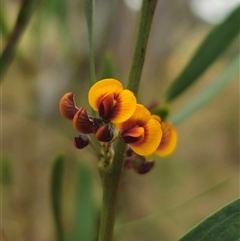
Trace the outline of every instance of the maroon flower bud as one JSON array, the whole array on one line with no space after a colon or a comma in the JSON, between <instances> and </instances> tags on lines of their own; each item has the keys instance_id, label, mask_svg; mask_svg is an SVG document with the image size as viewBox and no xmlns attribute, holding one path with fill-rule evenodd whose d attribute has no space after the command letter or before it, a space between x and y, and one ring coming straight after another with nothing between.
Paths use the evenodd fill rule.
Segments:
<instances>
[{"instance_id":1,"label":"maroon flower bud","mask_svg":"<svg viewBox=\"0 0 240 241\"><path fill-rule=\"evenodd\" d=\"M93 119L94 118L88 115L86 108L80 108L82 109L78 110L73 119L73 124L76 130L84 134L88 134L93 133L96 131L97 127L94 122Z\"/></svg>"},{"instance_id":2,"label":"maroon flower bud","mask_svg":"<svg viewBox=\"0 0 240 241\"><path fill-rule=\"evenodd\" d=\"M82 149L88 145L90 141L89 136L84 134L80 134L80 135L74 138L74 146L78 149Z\"/></svg>"},{"instance_id":3,"label":"maroon flower bud","mask_svg":"<svg viewBox=\"0 0 240 241\"><path fill-rule=\"evenodd\" d=\"M110 128L106 125L99 127L96 132L96 136L97 140L103 142L107 142L111 141L114 135L114 133L113 129Z\"/></svg>"},{"instance_id":4,"label":"maroon flower bud","mask_svg":"<svg viewBox=\"0 0 240 241\"><path fill-rule=\"evenodd\" d=\"M135 154L131 156L126 158L126 160L130 160L132 168L133 168L136 173L140 174L144 174L148 172L153 168L154 164L154 160L145 160L147 159L143 156L136 154Z\"/></svg>"},{"instance_id":5,"label":"maroon flower bud","mask_svg":"<svg viewBox=\"0 0 240 241\"><path fill-rule=\"evenodd\" d=\"M126 157L131 157L136 155L136 154L132 149L128 147L127 151L126 152Z\"/></svg>"},{"instance_id":6,"label":"maroon flower bud","mask_svg":"<svg viewBox=\"0 0 240 241\"><path fill-rule=\"evenodd\" d=\"M101 127L103 124L103 120L99 118L93 117L93 121L94 123L97 127Z\"/></svg>"},{"instance_id":7,"label":"maroon flower bud","mask_svg":"<svg viewBox=\"0 0 240 241\"><path fill-rule=\"evenodd\" d=\"M142 163L142 164L137 167L133 167L136 172L136 173L140 174L144 174L149 172L153 168L155 163L154 160L148 160Z\"/></svg>"},{"instance_id":8,"label":"maroon flower bud","mask_svg":"<svg viewBox=\"0 0 240 241\"><path fill-rule=\"evenodd\" d=\"M74 94L71 92L67 93L61 98L59 105L60 111L62 115L66 118L70 120L73 120L74 116L77 112L79 109L76 107L74 99Z\"/></svg>"}]
</instances>

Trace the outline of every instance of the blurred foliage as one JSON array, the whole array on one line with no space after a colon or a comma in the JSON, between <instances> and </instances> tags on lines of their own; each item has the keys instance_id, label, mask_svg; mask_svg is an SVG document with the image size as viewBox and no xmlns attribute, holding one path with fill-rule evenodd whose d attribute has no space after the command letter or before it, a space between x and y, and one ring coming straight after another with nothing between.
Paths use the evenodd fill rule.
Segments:
<instances>
[{"instance_id":1,"label":"blurred foliage","mask_svg":"<svg viewBox=\"0 0 240 241\"><path fill-rule=\"evenodd\" d=\"M102 64L100 78L98 79L110 78L114 78L115 74L113 59L112 55L111 54L111 53L106 52L103 59Z\"/></svg>"},{"instance_id":2,"label":"blurred foliage","mask_svg":"<svg viewBox=\"0 0 240 241\"><path fill-rule=\"evenodd\" d=\"M198 112L193 116L187 115L178 127L179 141L175 154L164 159L156 158L156 165L152 172L144 176L139 176L129 170L124 173L118 210L117 225L123 225L122 229L116 228L115 241L130 241L160 240L170 241L179 239L191 228L214 211L238 196L239 128L239 103L239 85L235 78L236 62L233 72L229 71L233 66L233 61L239 50L239 43L235 40L229 45L238 27L238 20L230 27L225 22L216 27L209 25L198 19L190 12L188 1L179 1L174 4L170 1L164 0L158 6L152 28L139 94L139 101L147 105L155 101L160 108L158 114L163 117L167 114L174 119L175 114L183 113L192 102L199 103ZM95 240L98 223L98 205L101 199L101 189L94 156L89 149L81 151L73 149L73 141L74 131L71 124L59 116L58 103L63 93L70 91L78 93L76 102L81 106L87 106L87 94L90 84L89 49L86 17L84 11L84 3L80 1L52 1L41 1L39 8L35 8L18 44L12 64L5 73L1 94L2 106L2 154L1 166L3 193L2 207L3 233L9 240L28 241L56 240L55 228L51 201L55 200L55 217L59 220L60 203L62 195L61 212L61 224L67 240ZM126 84L133 48L139 14L128 9L123 1L96 0L95 33L95 60L97 76L102 78L113 76ZM209 61L196 60L202 70L192 78L183 77L185 85L180 84L181 90L174 91L168 99L172 99L197 79L191 89L166 108L161 101L168 88L175 85L172 80L180 78L184 66L189 67L188 62L210 31L210 36L217 36L217 47L204 50ZM4 1L0 18L1 40L3 48L7 45L7 37L12 32L20 8L19 1ZM209 97L215 94L221 84L222 93L211 102ZM142 221L144 225L134 225L124 228L125 223ZM64 174L61 156L56 159L57 153L64 151ZM226 179L229 181L220 188L211 189ZM49 185L54 175L52 188L54 199L49 192ZM210 189L205 196L197 195ZM154 220L148 219L149 215L155 215ZM189 112L194 113L196 106ZM227 31L221 30L224 25ZM240 11L237 7L235 14ZM222 35L227 37L225 42Z\"/></svg>"},{"instance_id":3,"label":"blurred foliage","mask_svg":"<svg viewBox=\"0 0 240 241\"><path fill-rule=\"evenodd\" d=\"M64 165L65 159L63 154L61 154L56 157L54 161L52 173L51 188L51 196L53 212L54 217L56 225L57 235L58 240L60 241L64 240L64 234L62 226L62 216L61 211L62 207L61 206L62 200L61 195L62 197L62 188Z\"/></svg>"},{"instance_id":4,"label":"blurred foliage","mask_svg":"<svg viewBox=\"0 0 240 241\"><path fill-rule=\"evenodd\" d=\"M237 7L224 22L215 27L204 40L197 50L194 55L189 61L188 65L185 68L170 87L167 93L166 101L170 101L174 99L193 83L202 74L231 43L238 33L239 33L240 27L239 17L240 13L240 7Z\"/></svg>"},{"instance_id":5,"label":"blurred foliage","mask_svg":"<svg viewBox=\"0 0 240 241\"><path fill-rule=\"evenodd\" d=\"M0 172L1 178L0 176L3 185L8 185L12 184L13 180L13 170L12 161L10 157L5 155L6 156L2 156L1 161L1 174Z\"/></svg>"},{"instance_id":6,"label":"blurred foliage","mask_svg":"<svg viewBox=\"0 0 240 241\"><path fill-rule=\"evenodd\" d=\"M17 17L15 25L7 41L7 43L0 57L0 63L1 61L0 70L0 82L4 76L5 72L7 71L8 67L11 63L13 58L14 58L15 50L17 43L19 40L23 32L31 18L34 11L37 7L38 0L23 0L21 3L20 9ZM3 28L2 34L6 33L6 27L5 22L2 15L1 16L1 25Z\"/></svg>"},{"instance_id":7,"label":"blurred foliage","mask_svg":"<svg viewBox=\"0 0 240 241\"><path fill-rule=\"evenodd\" d=\"M6 39L8 37L9 33L9 31L6 24L5 19L3 15L3 11L0 11L0 27L1 35L4 36L2 37Z\"/></svg>"},{"instance_id":8,"label":"blurred foliage","mask_svg":"<svg viewBox=\"0 0 240 241\"><path fill-rule=\"evenodd\" d=\"M221 91L225 88L226 88L227 83L228 84L235 79L233 78L238 74L239 70L239 60L240 62L239 56L237 56L222 73L213 80L211 84L210 84L200 91L198 95L191 99L191 102L187 103L184 107L179 110L170 117L170 121L174 124L177 125L179 124L188 118L192 115L197 111L202 108L206 105Z\"/></svg>"},{"instance_id":9,"label":"blurred foliage","mask_svg":"<svg viewBox=\"0 0 240 241\"><path fill-rule=\"evenodd\" d=\"M75 207L74 220L74 226L69 239L67 239L72 241L76 240L82 240L91 241L96 240L97 234L97 226L98 214L96 206L93 195L92 172L87 166L83 165L79 168L76 186L76 193L75 191L76 197Z\"/></svg>"}]
</instances>

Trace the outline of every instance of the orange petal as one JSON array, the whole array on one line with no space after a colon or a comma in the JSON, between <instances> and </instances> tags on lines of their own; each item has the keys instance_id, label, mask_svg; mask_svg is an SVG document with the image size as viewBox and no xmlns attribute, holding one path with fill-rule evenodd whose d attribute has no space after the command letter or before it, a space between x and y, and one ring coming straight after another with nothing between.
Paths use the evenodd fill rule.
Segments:
<instances>
[{"instance_id":1,"label":"orange petal","mask_svg":"<svg viewBox=\"0 0 240 241\"><path fill-rule=\"evenodd\" d=\"M162 139L159 146L156 151L155 154L159 156L166 156L172 153L174 150L176 146L177 142L177 134L176 130L173 125L169 122L165 122L165 121L161 123L161 125L163 133Z\"/></svg>"},{"instance_id":2,"label":"orange petal","mask_svg":"<svg viewBox=\"0 0 240 241\"><path fill-rule=\"evenodd\" d=\"M130 143L142 140L144 137L144 128L142 127L134 127L129 130L122 132L120 136L122 140L126 143Z\"/></svg>"},{"instance_id":3,"label":"orange petal","mask_svg":"<svg viewBox=\"0 0 240 241\"><path fill-rule=\"evenodd\" d=\"M136 153L144 156L152 154L157 148L158 147L162 137L162 132L160 123L155 119L153 118L151 118L146 124L144 127L144 138L140 141L139 141L129 144L130 148Z\"/></svg>"},{"instance_id":4,"label":"orange petal","mask_svg":"<svg viewBox=\"0 0 240 241\"><path fill-rule=\"evenodd\" d=\"M74 94L71 92L67 93L61 98L59 105L60 111L62 115L66 118L70 120L73 120L74 116L78 110L78 109L75 104L74 98Z\"/></svg>"},{"instance_id":5,"label":"orange petal","mask_svg":"<svg viewBox=\"0 0 240 241\"><path fill-rule=\"evenodd\" d=\"M123 89L122 83L115 79L104 79L95 83L90 89L88 96L88 100L91 107L96 111L98 111L99 104L99 100L105 95L110 93L119 94Z\"/></svg>"},{"instance_id":6,"label":"orange petal","mask_svg":"<svg viewBox=\"0 0 240 241\"><path fill-rule=\"evenodd\" d=\"M135 111L131 117L125 121L121 123L117 123L116 126L119 131L124 131L128 130L137 126L144 126L151 117L151 115L148 109L142 105L137 103Z\"/></svg>"},{"instance_id":7,"label":"orange petal","mask_svg":"<svg viewBox=\"0 0 240 241\"><path fill-rule=\"evenodd\" d=\"M116 101L115 105L112 110L112 114L110 119L112 123L118 123L123 122L130 118L133 114L136 108L137 101L135 96L134 95L130 90L124 89L124 90L120 92L118 96L116 96L115 101Z\"/></svg>"},{"instance_id":8,"label":"orange petal","mask_svg":"<svg viewBox=\"0 0 240 241\"><path fill-rule=\"evenodd\" d=\"M155 115L151 115L151 118L155 119L161 123L161 117L157 115L153 114Z\"/></svg>"}]
</instances>

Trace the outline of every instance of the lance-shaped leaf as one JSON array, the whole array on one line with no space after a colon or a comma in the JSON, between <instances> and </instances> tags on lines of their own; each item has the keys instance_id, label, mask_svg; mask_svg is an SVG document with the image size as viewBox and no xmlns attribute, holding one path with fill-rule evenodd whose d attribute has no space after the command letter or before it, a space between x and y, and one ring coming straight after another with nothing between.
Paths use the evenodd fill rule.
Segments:
<instances>
[{"instance_id":1,"label":"lance-shaped leaf","mask_svg":"<svg viewBox=\"0 0 240 241\"><path fill-rule=\"evenodd\" d=\"M97 222L97 210L94 199L93 194L93 187L91 170L86 165L81 165L78 173L76 191L76 206L75 211L74 226L73 231L71 237L71 241L82 240L87 241L91 241L95 240L96 236Z\"/></svg>"},{"instance_id":2,"label":"lance-shaped leaf","mask_svg":"<svg viewBox=\"0 0 240 241\"><path fill-rule=\"evenodd\" d=\"M236 199L236 200L225 206L213 214L196 226L178 241L215 241L219 240L230 241L239 241L240 239L240 199Z\"/></svg>"},{"instance_id":3,"label":"lance-shaped leaf","mask_svg":"<svg viewBox=\"0 0 240 241\"><path fill-rule=\"evenodd\" d=\"M115 73L114 68L113 58L111 54L112 53L106 52L103 59L102 69L101 70L100 77L99 79L111 78L115 77Z\"/></svg>"},{"instance_id":4,"label":"lance-shaped leaf","mask_svg":"<svg viewBox=\"0 0 240 241\"><path fill-rule=\"evenodd\" d=\"M235 9L223 23L217 26L212 30L199 47L187 65L173 83L166 94L166 101L170 102L187 89L190 85L194 83L200 75L204 73L204 72L220 55L231 43L236 36L239 32L240 28L239 15L240 17L240 6Z\"/></svg>"}]
</instances>

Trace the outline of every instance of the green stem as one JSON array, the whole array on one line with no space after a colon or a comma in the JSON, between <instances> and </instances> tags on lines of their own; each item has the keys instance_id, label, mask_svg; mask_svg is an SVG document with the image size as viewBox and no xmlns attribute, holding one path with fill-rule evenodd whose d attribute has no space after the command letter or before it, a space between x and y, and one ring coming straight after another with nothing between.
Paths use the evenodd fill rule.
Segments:
<instances>
[{"instance_id":1,"label":"green stem","mask_svg":"<svg viewBox=\"0 0 240 241\"><path fill-rule=\"evenodd\" d=\"M87 20L88 31L89 43L90 51L89 55L90 61L90 85L92 86L95 82L95 70L94 51L94 19L95 1L93 0L85 0L85 9Z\"/></svg>"},{"instance_id":2,"label":"green stem","mask_svg":"<svg viewBox=\"0 0 240 241\"><path fill-rule=\"evenodd\" d=\"M15 24L14 28L4 49L0 57L1 66L0 67L0 82L3 78L5 73L6 73L7 69L12 61L14 56L15 50L18 42L25 28L29 22L33 13L34 9L36 9L35 6L37 4L38 0L22 0L21 7Z\"/></svg>"},{"instance_id":3,"label":"green stem","mask_svg":"<svg viewBox=\"0 0 240 241\"><path fill-rule=\"evenodd\" d=\"M116 152L113 159L112 166L105 167L101 161L99 164L99 169L101 177L103 188L103 196L102 205L100 226L99 233L99 241L112 241L115 220L116 208L118 196L118 192L124 161L124 156L126 151L127 145L118 139L116 146Z\"/></svg>"},{"instance_id":4,"label":"green stem","mask_svg":"<svg viewBox=\"0 0 240 241\"><path fill-rule=\"evenodd\" d=\"M157 2L157 0L144 0L143 3L141 16L138 33L137 37L137 41L135 46L133 58L130 72L128 82L128 89L129 89L134 92L135 95L137 96L139 86L145 57L146 50L150 32L152 21L156 6Z\"/></svg>"},{"instance_id":5,"label":"green stem","mask_svg":"<svg viewBox=\"0 0 240 241\"><path fill-rule=\"evenodd\" d=\"M101 218L99 234L99 241L112 241L115 219L119 188L125 157L125 153L128 146L119 139L118 139L115 146L115 152L114 157L112 163L108 167L104 166L103 162L99 162L99 170L102 182L103 188L103 198ZM129 81L128 88L133 91L136 96L137 94L139 85L144 61L147 45L149 34L154 12L156 6L157 0L144 0L143 3L141 16L138 34L131 69L129 76Z\"/></svg>"}]
</instances>

